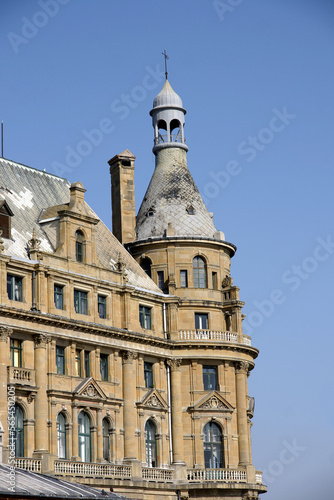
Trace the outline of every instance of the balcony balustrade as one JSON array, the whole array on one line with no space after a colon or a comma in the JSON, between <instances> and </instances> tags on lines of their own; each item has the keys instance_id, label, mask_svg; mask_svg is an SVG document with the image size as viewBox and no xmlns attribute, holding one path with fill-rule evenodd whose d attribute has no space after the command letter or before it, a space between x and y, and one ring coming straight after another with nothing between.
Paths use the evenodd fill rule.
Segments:
<instances>
[{"instance_id":1,"label":"balcony balustrade","mask_svg":"<svg viewBox=\"0 0 334 500\"><path fill-rule=\"evenodd\" d=\"M33 369L21 368L11 366L9 367L8 368L8 383L11 384L22 384L26 385L35 386L35 370Z\"/></svg>"},{"instance_id":2,"label":"balcony balustrade","mask_svg":"<svg viewBox=\"0 0 334 500\"><path fill-rule=\"evenodd\" d=\"M15 462L14 466L19 469L25 470L31 472L41 472L42 461L40 459L26 458L15 458Z\"/></svg>"},{"instance_id":3,"label":"balcony balustrade","mask_svg":"<svg viewBox=\"0 0 334 500\"><path fill-rule=\"evenodd\" d=\"M218 469L187 469L187 478L189 482L247 482L247 475L246 470L219 469Z\"/></svg>"},{"instance_id":4,"label":"balcony balustrade","mask_svg":"<svg viewBox=\"0 0 334 500\"><path fill-rule=\"evenodd\" d=\"M132 479L132 469L131 465L122 465L104 464L96 463L78 462L74 462L59 460L55 460L54 465L54 471L56 475L65 475L81 477L103 477L115 479Z\"/></svg>"},{"instance_id":5,"label":"balcony balustrade","mask_svg":"<svg viewBox=\"0 0 334 500\"><path fill-rule=\"evenodd\" d=\"M225 331L201 330L180 330L178 333L178 340L196 341L225 342L238 343L240 344L251 345L251 341L250 337L245 335L239 334L235 332Z\"/></svg>"}]
</instances>

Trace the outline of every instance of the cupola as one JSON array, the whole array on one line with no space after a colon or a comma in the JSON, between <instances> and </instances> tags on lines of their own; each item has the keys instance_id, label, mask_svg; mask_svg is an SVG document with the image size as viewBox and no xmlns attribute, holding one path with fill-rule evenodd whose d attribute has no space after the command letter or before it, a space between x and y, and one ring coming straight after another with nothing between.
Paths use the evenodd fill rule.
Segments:
<instances>
[{"instance_id":1,"label":"cupola","mask_svg":"<svg viewBox=\"0 0 334 500\"><path fill-rule=\"evenodd\" d=\"M161 92L154 98L153 107L149 114L152 116L152 122L154 129L154 142L153 153L155 154L160 150L166 148L180 148L188 152L188 147L185 143L184 131L186 110L183 107L182 101L178 94L173 90L167 78Z\"/></svg>"}]
</instances>

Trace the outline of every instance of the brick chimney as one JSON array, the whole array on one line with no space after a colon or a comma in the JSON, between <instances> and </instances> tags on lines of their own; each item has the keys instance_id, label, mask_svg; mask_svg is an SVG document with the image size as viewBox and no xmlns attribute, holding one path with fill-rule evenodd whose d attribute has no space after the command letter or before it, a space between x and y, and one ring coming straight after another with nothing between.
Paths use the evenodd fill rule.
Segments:
<instances>
[{"instance_id":1,"label":"brick chimney","mask_svg":"<svg viewBox=\"0 0 334 500\"><path fill-rule=\"evenodd\" d=\"M115 156L109 160L111 179L112 215L112 230L117 239L123 244L129 243L134 241L136 237L135 228L136 224L135 209L134 173L134 165L135 157L129 150L125 150L120 154Z\"/></svg>"}]
</instances>

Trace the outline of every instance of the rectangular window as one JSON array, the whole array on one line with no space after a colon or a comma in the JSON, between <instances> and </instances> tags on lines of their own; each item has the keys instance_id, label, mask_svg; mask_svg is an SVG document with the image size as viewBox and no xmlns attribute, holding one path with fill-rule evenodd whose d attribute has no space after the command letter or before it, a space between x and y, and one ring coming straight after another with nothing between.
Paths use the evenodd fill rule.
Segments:
<instances>
[{"instance_id":1,"label":"rectangular window","mask_svg":"<svg viewBox=\"0 0 334 500\"><path fill-rule=\"evenodd\" d=\"M74 290L74 302L75 312L78 313L87 315L88 313L88 293L84 291L76 290Z\"/></svg>"},{"instance_id":2,"label":"rectangular window","mask_svg":"<svg viewBox=\"0 0 334 500\"><path fill-rule=\"evenodd\" d=\"M139 306L139 318L141 327L147 329L151 329L151 308L143 306Z\"/></svg>"},{"instance_id":3,"label":"rectangular window","mask_svg":"<svg viewBox=\"0 0 334 500\"><path fill-rule=\"evenodd\" d=\"M101 295L98 295L98 313L100 318L105 319L106 317L106 297Z\"/></svg>"},{"instance_id":4,"label":"rectangular window","mask_svg":"<svg viewBox=\"0 0 334 500\"><path fill-rule=\"evenodd\" d=\"M100 364L101 380L106 381L108 380L108 355L106 354L100 354Z\"/></svg>"},{"instance_id":5,"label":"rectangular window","mask_svg":"<svg viewBox=\"0 0 334 500\"><path fill-rule=\"evenodd\" d=\"M55 307L58 309L63 309L63 291L64 287L60 285L54 285L54 297Z\"/></svg>"},{"instance_id":6,"label":"rectangular window","mask_svg":"<svg viewBox=\"0 0 334 500\"><path fill-rule=\"evenodd\" d=\"M84 363L85 377L89 377L90 375L90 365L89 361L90 351L84 351Z\"/></svg>"},{"instance_id":7,"label":"rectangular window","mask_svg":"<svg viewBox=\"0 0 334 500\"><path fill-rule=\"evenodd\" d=\"M22 277L20 277L8 274L7 277L7 289L8 299L18 301L22 302Z\"/></svg>"},{"instance_id":8,"label":"rectangular window","mask_svg":"<svg viewBox=\"0 0 334 500\"><path fill-rule=\"evenodd\" d=\"M164 272L165 271L158 271L157 273L158 281L158 285L159 287L163 292L165 289Z\"/></svg>"},{"instance_id":9,"label":"rectangular window","mask_svg":"<svg viewBox=\"0 0 334 500\"><path fill-rule=\"evenodd\" d=\"M195 329L198 330L203 330L208 329L208 314L202 313L195 313Z\"/></svg>"},{"instance_id":10,"label":"rectangular window","mask_svg":"<svg viewBox=\"0 0 334 500\"><path fill-rule=\"evenodd\" d=\"M203 380L204 390L216 390L217 388L217 366L203 366Z\"/></svg>"},{"instance_id":11,"label":"rectangular window","mask_svg":"<svg viewBox=\"0 0 334 500\"><path fill-rule=\"evenodd\" d=\"M218 287L218 283L217 272L212 272L212 287L213 289L217 289Z\"/></svg>"},{"instance_id":12,"label":"rectangular window","mask_svg":"<svg viewBox=\"0 0 334 500\"><path fill-rule=\"evenodd\" d=\"M188 287L188 279L187 270L181 270L180 273L180 281L181 287Z\"/></svg>"},{"instance_id":13,"label":"rectangular window","mask_svg":"<svg viewBox=\"0 0 334 500\"><path fill-rule=\"evenodd\" d=\"M56 346L56 358L57 374L65 375L65 348L60 346Z\"/></svg>"},{"instance_id":14,"label":"rectangular window","mask_svg":"<svg viewBox=\"0 0 334 500\"><path fill-rule=\"evenodd\" d=\"M10 345L11 363L13 367L18 367L18 368L22 367L22 341L20 340L14 339L10 339Z\"/></svg>"},{"instance_id":15,"label":"rectangular window","mask_svg":"<svg viewBox=\"0 0 334 500\"><path fill-rule=\"evenodd\" d=\"M144 371L145 387L148 388L153 388L153 364L148 362L144 362Z\"/></svg>"},{"instance_id":16,"label":"rectangular window","mask_svg":"<svg viewBox=\"0 0 334 500\"><path fill-rule=\"evenodd\" d=\"M76 351L75 362L75 372L76 376L82 377L81 370L81 351L77 349Z\"/></svg>"}]
</instances>

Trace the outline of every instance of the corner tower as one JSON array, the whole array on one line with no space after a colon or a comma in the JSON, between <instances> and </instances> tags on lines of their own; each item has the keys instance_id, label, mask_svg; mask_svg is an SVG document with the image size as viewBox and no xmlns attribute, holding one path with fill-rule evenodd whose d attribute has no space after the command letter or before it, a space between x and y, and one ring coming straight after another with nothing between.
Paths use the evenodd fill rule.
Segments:
<instances>
[{"instance_id":1,"label":"corner tower","mask_svg":"<svg viewBox=\"0 0 334 500\"><path fill-rule=\"evenodd\" d=\"M126 245L130 252L165 295L163 312L166 340L171 344L171 356L166 360L166 366L171 408L170 431L170 466L177 470L178 478L188 478L182 486L187 497L200 499L219 498L232 500L258 499L258 494L266 491L260 474L252 464L251 441L250 433L254 399L248 395L247 378L254 365L258 352L242 329L242 309L244 304L239 297L239 288L233 284L230 268L237 247L225 240L224 232L218 231L187 166L187 150L184 132L186 109L166 78L163 88L154 100L151 112L154 134L155 169L136 218L136 240ZM177 302L171 303L172 296L177 297ZM195 483L205 483L205 489L199 486Z\"/></svg>"}]
</instances>

